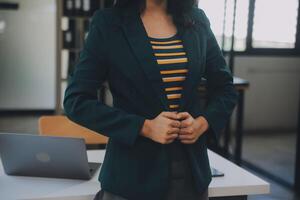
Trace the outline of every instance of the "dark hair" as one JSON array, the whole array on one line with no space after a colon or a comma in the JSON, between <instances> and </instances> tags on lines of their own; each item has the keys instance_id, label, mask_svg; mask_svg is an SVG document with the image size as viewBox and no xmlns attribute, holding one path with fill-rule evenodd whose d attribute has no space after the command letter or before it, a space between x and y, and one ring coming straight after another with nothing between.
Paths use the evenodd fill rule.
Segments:
<instances>
[{"instance_id":1,"label":"dark hair","mask_svg":"<svg viewBox=\"0 0 300 200\"><path fill-rule=\"evenodd\" d=\"M177 25L181 25L185 27L188 27L194 25L194 21L191 15L192 8L197 5L198 1L199 0L167 0L167 13L171 14L173 17L174 23ZM146 0L115 0L114 6L118 8L134 7L139 13L143 12L146 6Z\"/></svg>"}]
</instances>

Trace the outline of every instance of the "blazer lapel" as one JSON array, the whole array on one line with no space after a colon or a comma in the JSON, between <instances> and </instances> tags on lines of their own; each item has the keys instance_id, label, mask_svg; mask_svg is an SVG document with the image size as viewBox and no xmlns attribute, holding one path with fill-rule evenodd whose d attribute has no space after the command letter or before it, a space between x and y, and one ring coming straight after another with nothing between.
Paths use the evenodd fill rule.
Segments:
<instances>
[{"instance_id":1,"label":"blazer lapel","mask_svg":"<svg viewBox=\"0 0 300 200\"><path fill-rule=\"evenodd\" d=\"M160 72L157 63L153 54L152 47L147 37L147 33L143 26L142 21L138 13L134 11L129 12L131 13L126 13L124 20L122 24L122 28L129 43L132 50L140 64L140 65L149 81L152 88L154 90L162 105L164 110L168 110L168 104L166 95L164 94L163 85Z\"/></svg>"},{"instance_id":2,"label":"blazer lapel","mask_svg":"<svg viewBox=\"0 0 300 200\"><path fill-rule=\"evenodd\" d=\"M200 77L201 73L201 53L202 53L200 44L199 40L199 33L192 28L187 28L183 29L182 27L178 27L179 32L181 33L181 37L185 51L186 51L188 62L188 73L184 82L183 87L182 96L180 100L180 111L184 111L185 107L189 101L190 99L188 95L195 86L195 84Z\"/></svg>"}]
</instances>

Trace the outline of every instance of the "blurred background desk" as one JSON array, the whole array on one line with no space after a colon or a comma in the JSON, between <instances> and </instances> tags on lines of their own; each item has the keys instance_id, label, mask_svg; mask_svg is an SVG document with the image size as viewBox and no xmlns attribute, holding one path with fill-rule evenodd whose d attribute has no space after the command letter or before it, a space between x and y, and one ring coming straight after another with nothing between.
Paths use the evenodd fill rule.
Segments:
<instances>
[{"instance_id":1,"label":"blurred background desk","mask_svg":"<svg viewBox=\"0 0 300 200\"><path fill-rule=\"evenodd\" d=\"M10 200L20 199L35 200L48 200L52 199L59 200L73 200L78 199L85 200L92 200L94 196L100 189L100 184L98 181L98 177L101 167L92 179L88 181L50 178L29 177L13 176L8 176L4 174L2 163L0 165L0 195L1 199ZM246 200L248 195L263 194L269 193L270 189L270 184L238 166L209 150L208 152L211 166L225 173L225 177L217 177L213 179L209 187L209 192L210 200L232 199L237 200ZM105 150L88 150L88 160L91 162L103 162Z\"/></svg>"}]
</instances>

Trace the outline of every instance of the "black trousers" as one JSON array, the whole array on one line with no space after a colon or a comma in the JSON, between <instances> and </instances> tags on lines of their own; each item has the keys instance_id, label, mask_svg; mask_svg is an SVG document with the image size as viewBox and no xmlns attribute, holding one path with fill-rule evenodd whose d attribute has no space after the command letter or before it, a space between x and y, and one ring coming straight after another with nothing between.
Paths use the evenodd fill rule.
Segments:
<instances>
[{"instance_id":1,"label":"black trousers","mask_svg":"<svg viewBox=\"0 0 300 200\"><path fill-rule=\"evenodd\" d=\"M172 160L171 165L171 178L167 193L166 191L166 195L165 200L208 200L208 189L202 193L198 193L195 188L189 164L186 158L186 156L182 156L180 160ZM129 200L120 196L101 189L96 195L93 200Z\"/></svg>"}]
</instances>

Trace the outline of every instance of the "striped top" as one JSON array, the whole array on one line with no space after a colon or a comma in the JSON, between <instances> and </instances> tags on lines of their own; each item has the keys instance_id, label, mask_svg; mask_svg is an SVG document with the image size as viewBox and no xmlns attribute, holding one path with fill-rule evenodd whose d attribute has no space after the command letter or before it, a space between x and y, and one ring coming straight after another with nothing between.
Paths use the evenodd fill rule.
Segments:
<instances>
[{"instance_id":1,"label":"striped top","mask_svg":"<svg viewBox=\"0 0 300 200\"><path fill-rule=\"evenodd\" d=\"M169 111L179 111L180 101L183 89L183 84L186 78L188 71L187 67L188 61L184 47L181 39L178 33L168 38L155 38L148 36L155 57L159 68L163 83L164 90L168 100ZM175 139L172 143L169 144L169 148L170 156L172 161L183 161L187 157L184 150L183 146L179 139Z\"/></svg>"},{"instance_id":2,"label":"striped top","mask_svg":"<svg viewBox=\"0 0 300 200\"><path fill-rule=\"evenodd\" d=\"M182 93L183 87L183 83L186 78L188 71L187 66L188 60L185 53L183 45L178 33L168 38L153 38L149 36L148 37L152 46L153 52L158 64L162 78L163 82L164 90L168 100L168 104L170 111L177 111L179 108L179 104Z\"/></svg>"}]
</instances>

